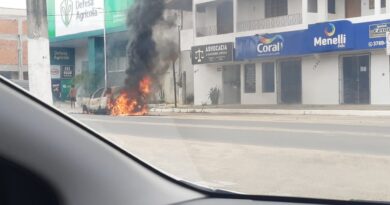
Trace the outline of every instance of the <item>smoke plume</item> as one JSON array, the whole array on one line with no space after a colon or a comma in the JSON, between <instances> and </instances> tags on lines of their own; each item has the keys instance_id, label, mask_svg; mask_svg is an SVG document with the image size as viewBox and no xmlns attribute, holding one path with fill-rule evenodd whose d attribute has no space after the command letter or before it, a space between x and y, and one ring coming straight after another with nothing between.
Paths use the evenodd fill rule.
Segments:
<instances>
[{"instance_id":1,"label":"smoke plume","mask_svg":"<svg viewBox=\"0 0 390 205\"><path fill-rule=\"evenodd\" d=\"M134 4L128 13L127 24L129 31L129 40L127 49L128 59L128 67L126 73L127 74L126 85L129 90L136 90L143 77L148 76L153 77L153 71L155 68L155 59L158 54L156 48L156 43L153 38L153 27L162 19L164 10L164 0L135 0Z\"/></svg>"}]
</instances>

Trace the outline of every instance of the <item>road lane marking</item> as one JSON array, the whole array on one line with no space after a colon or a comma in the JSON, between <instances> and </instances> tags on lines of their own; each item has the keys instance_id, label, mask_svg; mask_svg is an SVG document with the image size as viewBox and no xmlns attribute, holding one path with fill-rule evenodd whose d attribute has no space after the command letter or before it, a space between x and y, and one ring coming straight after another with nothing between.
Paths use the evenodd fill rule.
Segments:
<instances>
[{"instance_id":1,"label":"road lane marking","mask_svg":"<svg viewBox=\"0 0 390 205\"><path fill-rule=\"evenodd\" d=\"M218 129L233 130L254 131L277 132L300 133L309 134L332 135L338 135L361 136L365 137L369 136L390 138L390 134L384 134L372 132L355 132L341 131L319 130L295 129L280 128L262 127L235 126L213 125L198 124L176 123L149 122L140 122L132 121L114 120L92 119L82 119L82 121L97 122L117 124L130 124L139 125L162 126L176 127L191 128L197 128Z\"/></svg>"}]
</instances>

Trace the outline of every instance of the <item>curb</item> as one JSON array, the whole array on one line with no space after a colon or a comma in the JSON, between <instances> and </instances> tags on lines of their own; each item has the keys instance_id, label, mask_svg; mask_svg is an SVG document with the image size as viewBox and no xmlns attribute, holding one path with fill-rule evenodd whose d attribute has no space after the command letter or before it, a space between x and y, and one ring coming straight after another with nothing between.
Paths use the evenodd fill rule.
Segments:
<instances>
[{"instance_id":1,"label":"curb","mask_svg":"<svg viewBox=\"0 0 390 205\"><path fill-rule=\"evenodd\" d=\"M228 109L218 108L220 109L212 108L206 108L202 109L198 108L151 108L150 111L160 113L204 113L227 114L264 114L287 115L323 115L346 116L355 116L378 117L390 117L390 110L294 110L272 109Z\"/></svg>"}]
</instances>

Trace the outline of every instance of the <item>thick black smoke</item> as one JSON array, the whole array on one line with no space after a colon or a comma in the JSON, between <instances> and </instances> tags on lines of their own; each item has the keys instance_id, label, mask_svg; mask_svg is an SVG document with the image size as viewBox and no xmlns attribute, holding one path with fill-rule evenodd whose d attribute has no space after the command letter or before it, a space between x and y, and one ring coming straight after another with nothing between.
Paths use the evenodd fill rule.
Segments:
<instances>
[{"instance_id":1,"label":"thick black smoke","mask_svg":"<svg viewBox=\"0 0 390 205\"><path fill-rule=\"evenodd\" d=\"M128 67L126 72L127 76L125 84L129 90L137 90L139 83L146 75L154 78L153 74L156 67L155 63L155 59L158 55L156 48L156 43L153 39L153 27L163 18L164 8L164 0L135 0L134 4L128 13L127 20L127 24L129 31L129 40L127 48L128 60Z\"/></svg>"}]
</instances>

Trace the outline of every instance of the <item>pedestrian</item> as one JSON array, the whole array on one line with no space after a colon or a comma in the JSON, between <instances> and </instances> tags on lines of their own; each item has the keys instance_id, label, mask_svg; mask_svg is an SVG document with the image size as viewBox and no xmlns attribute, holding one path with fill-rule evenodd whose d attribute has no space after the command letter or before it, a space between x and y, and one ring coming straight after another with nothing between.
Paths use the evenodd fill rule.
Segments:
<instances>
[{"instance_id":1,"label":"pedestrian","mask_svg":"<svg viewBox=\"0 0 390 205\"><path fill-rule=\"evenodd\" d=\"M69 95L71 104L71 108L75 108L76 98L77 94L77 90L73 84L71 87L71 89Z\"/></svg>"}]
</instances>

